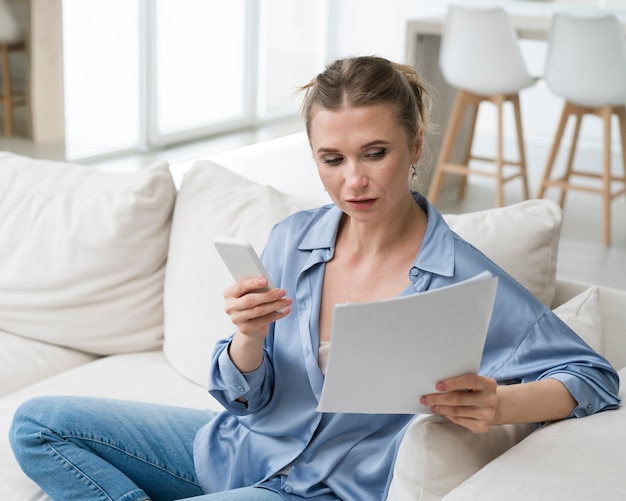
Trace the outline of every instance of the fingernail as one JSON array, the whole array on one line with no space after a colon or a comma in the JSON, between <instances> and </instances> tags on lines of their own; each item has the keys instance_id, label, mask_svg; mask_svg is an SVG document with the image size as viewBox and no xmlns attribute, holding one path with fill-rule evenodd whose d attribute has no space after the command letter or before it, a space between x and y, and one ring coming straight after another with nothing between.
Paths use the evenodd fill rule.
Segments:
<instances>
[{"instance_id":1,"label":"fingernail","mask_svg":"<svg viewBox=\"0 0 626 501\"><path fill-rule=\"evenodd\" d=\"M436 389L439 391L444 391L445 389L445 384L442 382L438 382L436 385Z\"/></svg>"}]
</instances>

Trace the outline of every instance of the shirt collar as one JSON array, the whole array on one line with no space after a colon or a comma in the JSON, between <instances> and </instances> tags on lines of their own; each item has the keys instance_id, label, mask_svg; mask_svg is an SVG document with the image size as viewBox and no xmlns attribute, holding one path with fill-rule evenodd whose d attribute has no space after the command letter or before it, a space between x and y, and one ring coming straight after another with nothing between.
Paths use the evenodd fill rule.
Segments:
<instances>
[{"instance_id":1,"label":"shirt collar","mask_svg":"<svg viewBox=\"0 0 626 501\"><path fill-rule=\"evenodd\" d=\"M311 226L299 246L299 250L334 249L338 227L344 213L336 206L330 203L319 210L324 212Z\"/></svg>"},{"instance_id":2,"label":"shirt collar","mask_svg":"<svg viewBox=\"0 0 626 501\"><path fill-rule=\"evenodd\" d=\"M426 213L428 218L426 230L420 251L413 265L421 270L443 276L452 276L454 272L454 263L455 259L454 234L451 230L441 214L424 196L417 192L413 192L413 196L415 200Z\"/></svg>"},{"instance_id":3,"label":"shirt collar","mask_svg":"<svg viewBox=\"0 0 626 501\"><path fill-rule=\"evenodd\" d=\"M413 192L414 199L426 213L428 218L426 230L420 251L415 260L413 266L426 272L444 276L452 276L454 272L454 236L440 212L432 206L424 196L417 192ZM320 209L325 211L322 216L315 221L299 245L300 250L334 249L338 227L343 213L337 206L331 204Z\"/></svg>"}]
</instances>

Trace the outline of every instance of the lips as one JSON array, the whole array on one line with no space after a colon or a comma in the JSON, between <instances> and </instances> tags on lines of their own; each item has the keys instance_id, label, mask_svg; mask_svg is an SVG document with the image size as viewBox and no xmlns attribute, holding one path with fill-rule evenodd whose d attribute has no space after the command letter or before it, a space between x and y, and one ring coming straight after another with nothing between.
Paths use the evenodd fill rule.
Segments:
<instances>
[{"instance_id":1,"label":"lips","mask_svg":"<svg viewBox=\"0 0 626 501\"><path fill-rule=\"evenodd\" d=\"M347 200L347 203L351 205L352 207L356 208L360 208L362 209L371 207L376 201L376 199L370 198L366 199L355 199Z\"/></svg>"}]
</instances>

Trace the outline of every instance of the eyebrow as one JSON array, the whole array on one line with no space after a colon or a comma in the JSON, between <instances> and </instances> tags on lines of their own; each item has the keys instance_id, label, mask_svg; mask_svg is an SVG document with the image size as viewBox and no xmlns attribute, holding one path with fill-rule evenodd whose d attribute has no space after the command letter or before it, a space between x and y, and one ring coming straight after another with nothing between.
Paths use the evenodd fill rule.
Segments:
<instances>
[{"instance_id":1,"label":"eyebrow","mask_svg":"<svg viewBox=\"0 0 626 501\"><path fill-rule=\"evenodd\" d=\"M387 145L391 144L390 141L379 139L363 144L359 149L366 149L373 146L379 146L383 145L387 146ZM316 153L320 154L327 153L338 153L341 151L333 148L321 147L316 150Z\"/></svg>"}]
</instances>

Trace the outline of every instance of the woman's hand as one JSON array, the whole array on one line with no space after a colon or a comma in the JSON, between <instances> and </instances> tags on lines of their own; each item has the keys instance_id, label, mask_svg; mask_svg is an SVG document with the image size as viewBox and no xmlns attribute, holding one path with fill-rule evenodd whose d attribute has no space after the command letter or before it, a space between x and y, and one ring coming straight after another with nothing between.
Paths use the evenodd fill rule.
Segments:
<instances>
[{"instance_id":1,"label":"woman's hand","mask_svg":"<svg viewBox=\"0 0 626 501\"><path fill-rule=\"evenodd\" d=\"M431 407L433 413L447 418L452 422L465 427L476 433L486 433L492 425L547 422L570 417L577 403L563 383L551 377L532 382L506 385L498 385L494 379L483 376L469 374L440 381L436 386L437 393L426 395L420 398L420 403Z\"/></svg>"},{"instance_id":2,"label":"woman's hand","mask_svg":"<svg viewBox=\"0 0 626 501\"><path fill-rule=\"evenodd\" d=\"M269 331L270 324L290 314L292 300L286 297L286 291L277 288L266 290L267 280L263 277L258 277L240 280L224 291L225 305L225 310L232 322L238 329L234 336L229 348L229 355L234 364L242 373L251 372L261 365L263 358L263 342Z\"/></svg>"},{"instance_id":3,"label":"woman's hand","mask_svg":"<svg viewBox=\"0 0 626 501\"><path fill-rule=\"evenodd\" d=\"M258 277L240 280L224 291L225 305L225 310L233 323L244 336L264 338L269 331L269 324L284 317L290 312L291 299L286 298L286 291L277 288L266 290L267 280L263 277Z\"/></svg>"},{"instance_id":4,"label":"woman's hand","mask_svg":"<svg viewBox=\"0 0 626 501\"><path fill-rule=\"evenodd\" d=\"M420 397L420 403L431 407L433 413L445 417L452 422L468 429L476 433L486 433L492 425L496 424L499 401L497 391L498 385L494 379L478 375L468 374L438 382L436 386L438 392Z\"/></svg>"}]
</instances>

